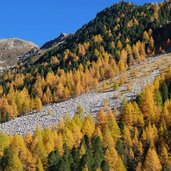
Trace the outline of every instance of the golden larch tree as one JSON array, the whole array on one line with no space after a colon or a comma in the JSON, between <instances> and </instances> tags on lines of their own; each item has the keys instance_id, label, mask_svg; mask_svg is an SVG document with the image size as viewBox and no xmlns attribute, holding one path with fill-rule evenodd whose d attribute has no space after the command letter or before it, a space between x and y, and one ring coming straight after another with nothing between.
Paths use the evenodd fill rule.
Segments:
<instances>
[{"instance_id":1,"label":"golden larch tree","mask_svg":"<svg viewBox=\"0 0 171 171\"><path fill-rule=\"evenodd\" d=\"M147 153L144 165L144 170L147 171L161 171L162 167L158 156L155 149L152 147L150 147Z\"/></svg>"}]
</instances>

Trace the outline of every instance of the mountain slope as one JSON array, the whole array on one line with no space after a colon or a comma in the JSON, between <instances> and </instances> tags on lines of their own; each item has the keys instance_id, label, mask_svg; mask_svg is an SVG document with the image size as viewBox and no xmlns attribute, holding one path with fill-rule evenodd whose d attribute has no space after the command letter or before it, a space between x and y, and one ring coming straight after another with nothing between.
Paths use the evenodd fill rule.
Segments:
<instances>
[{"instance_id":1,"label":"mountain slope","mask_svg":"<svg viewBox=\"0 0 171 171\"><path fill-rule=\"evenodd\" d=\"M44 44L39 48L35 48L31 49L28 53L25 53L22 57L21 55L22 62L23 64L27 64L27 65L31 63L34 63L36 61L48 51L52 48L56 47L64 42L65 42L65 41L68 36L67 34L63 33L61 33L58 37L52 40L47 42Z\"/></svg>"},{"instance_id":2,"label":"mountain slope","mask_svg":"<svg viewBox=\"0 0 171 171\"><path fill-rule=\"evenodd\" d=\"M116 57L116 53L113 49L113 52L110 46L113 41L116 45L119 39L124 47L128 40L125 40L128 38L131 45L136 43L138 40L143 41L142 36L144 31L148 31L148 29L156 30L156 29L164 26L167 22L171 20L170 2L166 2L158 4L146 4L142 6L138 6L131 3L121 2L110 7L97 14L96 18L85 25L81 28L74 34L68 37L68 38L64 44L58 47L53 49L46 54L41 57L36 63L37 64L41 62L49 62L52 56L58 56L61 61L59 66L63 67L67 67L72 68L66 64L70 62L65 63L65 66L62 65L62 57L66 49L69 49L73 53L79 56L78 53L79 50L78 45L86 42L90 42L90 46L86 53L85 57L90 60L94 60L94 56L93 51L98 46L93 43L93 36L100 35L103 40L100 44L104 47L105 51L106 51ZM80 60L73 62L76 67L78 64L83 62L80 56Z\"/></svg>"},{"instance_id":3,"label":"mountain slope","mask_svg":"<svg viewBox=\"0 0 171 171\"><path fill-rule=\"evenodd\" d=\"M25 41L20 39L15 38L12 38L8 39L0 39L0 56L1 66L4 67L9 67L14 66L18 63L19 59L19 57L26 53L32 49L36 47L36 48L39 47L35 44L34 43Z\"/></svg>"},{"instance_id":4,"label":"mountain slope","mask_svg":"<svg viewBox=\"0 0 171 171\"><path fill-rule=\"evenodd\" d=\"M91 113L95 119L97 113L103 108L105 100L108 99L108 109L120 109L122 104L123 99L127 99L129 101L136 99L137 95L141 93L146 86L151 83L152 84L157 76L159 76L161 72L165 72L171 65L171 54L163 55L152 58L131 67L130 70L126 71L124 75L127 81L116 90L112 90L112 88L107 88L104 93L99 91L97 92L92 92L84 94L80 96L60 103L52 104L43 107L42 111L30 113L28 113L24 116L17 118L5 123L0 124L0 130L8 134L13 134L13 135L17 134L26 135L27 131L33 134L36 128L38 124L41 128L49 128L55 123L57 123L65 117L66 113L72 118L77 110L77 107L81 105L83 107L85 114ZM115 77L115 82L119 82L122 74ZM136 77L132 78L136 69L138 73ZM132 85L132 88L129 90L127 85ZM158 68L159 63L162 67ZM110 80L108 80L108 84L110 85ZM21 125L17 128L16 125ZM118 98L113 98L116 96Z\"/></svg>"},{"instance_id":5,"label":"mountain slope","mask_svg":"<svg viewBox=\"0 0 171 171\"><path fill-rule=\"evenodd\" d=\"M33 49L26 55L26 65L21 64L12 69L0 74L0 123L0 130L6 133L0 133L0 170L46 170L50 171L59 170L69 171L98 170L102 170L106 171L111 170L130 171L145 170L153 171L170 170L171 138L171 53L166 54L171 48L170 32L171 0L167 1L158 4L154 3L137 6L130 3L121 2L114 5L99 13L96 18L87 25L84 26L74 34L69 36L65 41L57 46L52 40L47 45L45 50ZM28 58L33 60L27 62Z\"/></svg>"},{"instance_id":6,"label":"mountain slope","mask_svg":"<svg viewBox=\"0 0 171 171\"><path fill-rule=\"evenodd\" d=\"M66 100L90 91L95 91L99 88L102 80L105 88L105 80L111 79L111 82L115 82L113 79L116 75L125 71L131 66L145 60L148 56L154 56L159 53L164 53L167 48L171 47L170 34L167 34L165 38L155 36L165 29L166 25L170 23L171 13L171 6L170 2L165 2L157 4L146 4L142 6L138 6L131 3L120 2L104 10L98 14L96 18L85 25L74 34L67 37L64 42L53 48L47 49L41 54L37 56L37 60L32 61L36 57L29 58L31 62L26 62L23 66L21 65L14 69L6 72L0 76L0 101L1 121L4 122L8 120L10 115L11 118L20 116L33 110L40 110L42 105L59 102ZM53 41L49 43L51 48L54 43ZM160 32L155 32L160 28ZM6 106L2 106L5 102Z\"/></svg>"}]
</instances>

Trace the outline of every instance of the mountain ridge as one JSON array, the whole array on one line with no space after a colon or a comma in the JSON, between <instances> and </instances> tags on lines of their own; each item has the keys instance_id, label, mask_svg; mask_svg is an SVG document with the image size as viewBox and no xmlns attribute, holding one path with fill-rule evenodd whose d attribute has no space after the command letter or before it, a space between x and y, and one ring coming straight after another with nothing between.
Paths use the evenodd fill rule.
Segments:
<instances>
[{"instance_id":1,"label":"mountain ridge","mask_svg":"<svg viewBox=\"0 0 171 171\"><path fill-rule=\"evenodd\" d=\"M38 60L39 60L39 58L52 48L56 47L61 44L65 42L65 41L69 35L65 33L61 33L59 36L49 41L48 41L38 48L35 48L31 50L27 53L22 55L21 58L24 65L29 63L33 63Z\"/></svg>"},{"instance_id":2,"label":"mountain ridge","mask_svg":"<svg viewBox=\"0 0 171 171\"><path fill-rule=\"evenodd\" d=\"M61 43L63 43L69 35L65 33L61 33L58 37L49 41L48 41L40 47L41 50L46 49L48 49L58 45Z\"/></svg>"},{"instance_id":3,"label":"mountain ridge","mask_svg":"<svg viewBox=\"0 0 171 171\"><path fill-rule=\"evenodd\" d=\"M4 38L0 39L0 52L1 50L0 57L0 70L4 70L6 68L10 68L15 66L19 63L17 62L23 63L27 63L30 59L31 57L33 60L34 56L36 58L40 57L40 55L43 55L44 51L46 51L53 47L57 46L65 41L68 36L69 35L65 33L61 33L57 38L54 38L54 39L47 42L41 46L36 45L35 43L18 38Z\"/></svg>"}]
</instances>

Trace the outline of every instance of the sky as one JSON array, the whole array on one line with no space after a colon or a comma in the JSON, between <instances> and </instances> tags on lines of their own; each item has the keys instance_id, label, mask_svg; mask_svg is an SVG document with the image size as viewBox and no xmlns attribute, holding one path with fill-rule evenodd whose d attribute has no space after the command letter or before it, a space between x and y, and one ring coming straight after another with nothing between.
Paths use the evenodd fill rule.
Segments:
<instances>
[{"instance_id":1,"label":"sky","mask_svg":"<svg viewBox=\"0 0 171 171\"><path fill-rule=\"evenodd\" d=\"M119 1L117 0L1 0L0 5L0 38L18 38L33 42L39 45L41 45L48 41L57 37L61 33L73 33L83 25L87 23L95 17L97 13L106 8ZM131 0L131 2L138 4L143 4L149 2L161 2L161 0Z\"/></svg>"}]
</instances>

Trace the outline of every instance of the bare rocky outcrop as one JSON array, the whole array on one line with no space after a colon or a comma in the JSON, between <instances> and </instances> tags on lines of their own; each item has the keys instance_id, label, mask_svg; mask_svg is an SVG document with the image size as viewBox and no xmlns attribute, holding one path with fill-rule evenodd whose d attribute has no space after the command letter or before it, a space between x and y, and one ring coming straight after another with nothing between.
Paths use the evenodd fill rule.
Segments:
<instances>
[{"instance_id":1,"label":"bare rocky outcrop","mask_svg":"<svg viewBox=\"0 0 171 171\"><path fill-rule=\"evenodd\" d=\"M32 49L36 47L37 48L39 47L35 44L34 43L23 40L16 38L10 38L8 39L0 39L0 63L1 69L6 68L6 67L9 68L16 65L19 61L19 59L18 57L28 52Z\"/></svg>"}]
</instances>

